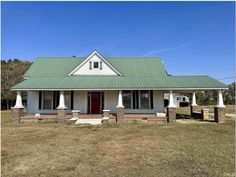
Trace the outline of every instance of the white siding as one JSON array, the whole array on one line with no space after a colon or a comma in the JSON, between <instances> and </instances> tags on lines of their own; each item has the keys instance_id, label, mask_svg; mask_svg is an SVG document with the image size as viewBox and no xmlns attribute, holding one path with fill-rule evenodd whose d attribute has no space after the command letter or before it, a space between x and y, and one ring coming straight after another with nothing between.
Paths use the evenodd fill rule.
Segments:
<instances>
[{"instance_id":1,"label":"white siding","mask_svg":"<svg viewBox=\"0 0 236 177\"><path fill-rule=\"evenodd\" d=\"M74 75L117 75L107 64L103 62L103 60L101 60L96 54L92 56L91 59L90 59L82 66L76 71L75 70ZM93 68L93 62L99 62L99 68ZM90 65L89 67L90 63L89 65L90 60L92 63L92 68L90 71ZM100 69L100 61L102 61L102 65L102 69Z\"/></svg>"},{"instance_id":2,"label":"white siding","mask_svg":"<svg viewBox=\"0 0 236 177\"><path fill-rule=\"evenodd\" d=\"M38 104L39 102L38 100L39 96L39 92L35 91L28 91L27 94L27 114L33 114L38 113L38 106L39 108Z\"/></svg>"},{"instance_id":3,"label":"white siding","mask_svg":"<svg viewBox=\"0 0 236 177\"><path fill-rule=\"evenodd\" d=\"M149 113L164 112L164 93L161 91L153 91L153 109L125 109L125 113ZM56 114L56 110L40 110L38 109L38 105L39 101L38 100L39 96L39 92L37 91L28 91L27 102L27 114L44 113L44 114L49 113L49 114L54 113ZM74 110L80 110L82 114L83 113L87 113L87 91L74 91ZM116 108L118 100L118 91L104 91L104 109L109 109L112 113L116 113ZM72 110L68 110L69 113Z\"/></svg>"},{"instance_id":4,"label":"white siding","mask_svg":"<svg viewBox=\"0 0 236 177\"><path fill-rule=\"evenodd\" d=\"M87 91L74 91L74 110L80 110L81 113L87 113Z\"/></svg>"},{"instance_id":5,"label":"white siding","mask_svg":"<svg viewBox=\"0 0 236 177\"><path fill-rule=\"evenodd\" d=\"M158 113L156 112L163 113L164 111L164 93L161 91L153 91L153 109L125 109L125 113Z\"/></svg>"},{"instance_id":6,"label":"white siding","mask_svg":"<svg viewBox=\"0 0 236 177\"><path fill-rule=\"evenodd\" d=\"M111 113L116 113L116 108L118 101L118 91L105 91L104 94L104 109L107 109L111 111Z\"/></svg>"},{"instance_id":7,"label":"white siding","mask_svg":"<svg viewBox=\"0 0 236 177\"><path fill-rule=\"evenodd\" d=\"M27 94L27 114L34 114L38 113L43 114L53 114L57 112L56 110L41 110L37 109L39 108L39 92L37 91L28 91Z\"/></svg>"}]
</instances>

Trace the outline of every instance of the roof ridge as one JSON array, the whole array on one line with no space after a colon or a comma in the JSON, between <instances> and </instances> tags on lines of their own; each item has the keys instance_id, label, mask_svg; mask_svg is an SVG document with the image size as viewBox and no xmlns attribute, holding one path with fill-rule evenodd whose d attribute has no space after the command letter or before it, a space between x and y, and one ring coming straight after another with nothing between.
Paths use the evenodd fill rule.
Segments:
<instances>
[{"instance_id":1,"label":"roof ridge","mask_svg":"<svg viewBox=\"0 0 236 177\"><path fill-rule=\"evenodd\" d=\"M124 59L122 58L133 59L140 59L138 58L143 59L161 59L161 57L136 57L138 56L134 57L130 56L126 57L127 56L122 56L120 57L103 57L106 59L117 59L121 58ZM83 59L87 57L36 57L36 59L66 59L64 58L73 59Z\"/></svg>"}]
</instances>

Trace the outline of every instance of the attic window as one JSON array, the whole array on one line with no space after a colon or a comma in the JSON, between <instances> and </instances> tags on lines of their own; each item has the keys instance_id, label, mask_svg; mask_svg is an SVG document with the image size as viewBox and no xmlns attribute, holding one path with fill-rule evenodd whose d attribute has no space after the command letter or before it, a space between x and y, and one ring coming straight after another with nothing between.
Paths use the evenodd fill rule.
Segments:
<instances>
[{"instance_id":1,"label":"attic window","mask_svg":"<svg viewBox=\"0 0 236 177\"><path fill-rule=\"evenodd\" d=\"M93 68L99 68L99 62L93 62Z\"/></svg>"}]
</instances>

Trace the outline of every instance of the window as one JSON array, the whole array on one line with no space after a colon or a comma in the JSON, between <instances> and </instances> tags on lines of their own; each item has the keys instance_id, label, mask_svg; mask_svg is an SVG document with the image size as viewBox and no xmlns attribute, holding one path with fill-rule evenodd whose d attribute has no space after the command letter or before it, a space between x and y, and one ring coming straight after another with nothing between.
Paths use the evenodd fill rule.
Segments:
<instances>
[{"instance_id":1,"label":"window","mask_svg":"<svg viewBox=\"0 0 236 177\"><path fill-rule=\"evenodd\" d=\"M132 91L123 91L123 104L126 109L153 109L153 92L152 90L148 91L142 91L134 90Z\"/></svg>"},{"instance_id":2,"label":"window","mask_svg":"<svg viewBox=\"0 0 236 177\"><path fill-rule=\"evenodd\" d=\"M93 62L93 68L99 68L99 62Z\"/></svg>"},{"instance_id":3,"label":"window","mask_svg":"<svg viewBox=\"0 0 236 177\"><path fill-rule=\"evenodd\" d=\"M125 108L131 109L132 107L132 103L131 105L132 101L132 95L131 91L123 91L123 104Z\"/></svg>"},{"instance_id":4,"label":"window","mask_svg":"<svg viewBox=\"0 0 236 177\"><path fill-rule=\"evenodd\" d=\"M140 108L143 109L150 109L150 95L149 91L140 91Z\"/></svg>"},{"instance_id":5,"label":"window","mask_svg":"<svg viewBox=\"0 0 236 177\"><path fill-rule=\"evenodd\" d=\"M183 97L183 101L186 101L186 99L187 98Z\"/></svg>"},{"instance_id":6,"label":"window","mask_svg":"<svg viewBox=\"0 0 236 177\"><path fill-rule=\"evenodd\" d=\"M46 92L43 92L43 109L52 109L52 92L48 91L44 91Z\"/></svg>"},{"instance_id":7,"label":"window","mask_svg":"<svg viewBox=\"0 0 236 177\"><path fill-rule=\"evenodd\" d=\"M65 104L68 109L70 108L70 92L64 92L64 94Z\"/></svg>"}]
</instances>

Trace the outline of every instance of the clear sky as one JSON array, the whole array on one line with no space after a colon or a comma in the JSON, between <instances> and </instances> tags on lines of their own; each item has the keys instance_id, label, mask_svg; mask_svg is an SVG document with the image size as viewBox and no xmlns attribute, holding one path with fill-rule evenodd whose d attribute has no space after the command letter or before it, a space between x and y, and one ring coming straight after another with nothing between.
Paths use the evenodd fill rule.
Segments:
<instances>
[{"instance_id":1,"label":"clear sky","mask_svg":"<svg viewBox=\"0 0 236 177\"><path fill-rule=\"evenodd\" d=\"M170 74L175 75L209 75L217 79L234 76L234 57L235 53L234 38L234 2L1 2L2 12L1 16L2 22L2 54L1 58L6 60L16 58L23 60L33 60L37 57L52 56L68 57L75 56L86 56L96 49L104 56L157 56L163 59L165 67ZM226 79L221 81L228 84L235 79Z\"/></svg>"}]
</instances>

